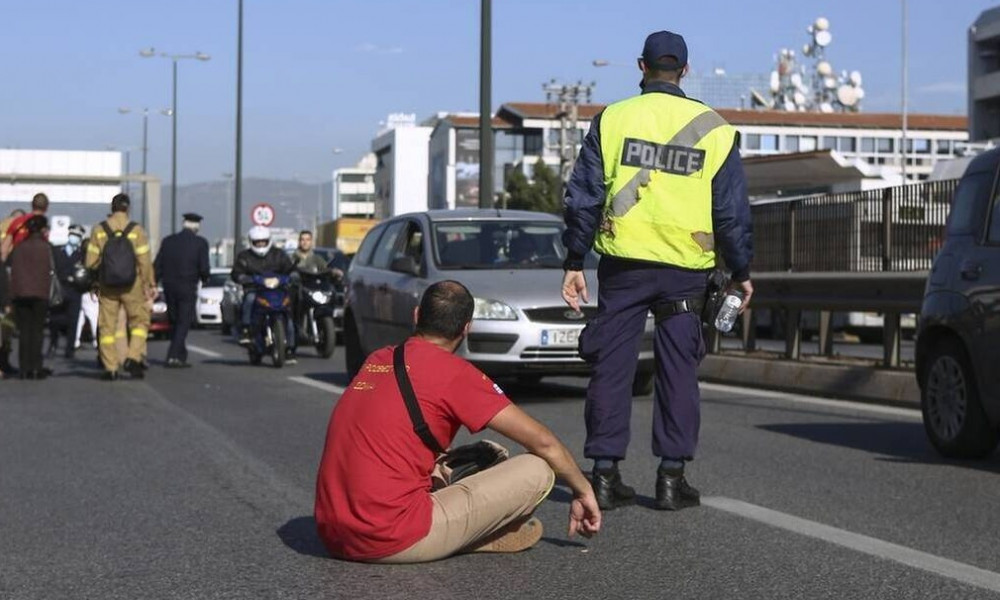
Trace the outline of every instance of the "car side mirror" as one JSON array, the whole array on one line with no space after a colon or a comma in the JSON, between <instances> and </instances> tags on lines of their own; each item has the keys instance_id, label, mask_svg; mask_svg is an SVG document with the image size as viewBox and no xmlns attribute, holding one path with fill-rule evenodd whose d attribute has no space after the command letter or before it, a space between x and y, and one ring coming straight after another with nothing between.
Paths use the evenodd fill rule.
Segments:
<instances>
[{"instance_id":1,"label":"car side mirror","mask_svg":"<svg viewBox=\"0 0 1000 600\"><path fill-rule=\"evenodd\" d=\"M412 256L403 256L394 259L390 265L390 270L397 272L408 273L419 277L420 271L420 266Z\"/></svg>"}]
</instances>

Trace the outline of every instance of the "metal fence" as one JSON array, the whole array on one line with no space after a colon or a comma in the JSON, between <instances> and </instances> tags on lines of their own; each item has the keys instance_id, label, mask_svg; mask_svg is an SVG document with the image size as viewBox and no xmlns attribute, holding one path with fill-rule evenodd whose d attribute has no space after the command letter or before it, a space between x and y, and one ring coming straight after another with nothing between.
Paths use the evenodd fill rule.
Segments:
<instances>
[{"instance_id":1,"label":"metal fence","mask_svg":"<svg viewBox=\"0 0 1000 600\"><path fill-rule=\"evenodd\" d=\"M943 242L950 205L958 180L944 180L873 190L769 201L755 204L751 207L754 226L754 271L759 272L830 272L929 271L934 256Z\"/></svg>"}]
</instances>

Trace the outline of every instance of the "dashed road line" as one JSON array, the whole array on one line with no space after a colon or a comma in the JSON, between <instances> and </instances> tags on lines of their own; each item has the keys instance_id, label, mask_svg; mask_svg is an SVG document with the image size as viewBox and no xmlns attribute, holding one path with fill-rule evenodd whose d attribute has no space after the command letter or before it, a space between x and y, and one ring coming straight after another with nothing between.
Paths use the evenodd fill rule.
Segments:
<instances>
[{"instance_id":1,"label":"dashed road line","mask_svg":"<svg viewBox=\"0 0 1000 600\"><path fill-rule=\"evenodd\" d=\"M1000 593L1000 573L990 571L910 548L823 524L734 499L722 497L708 497L701 500L704 505L775 527L817 539L866 554L932 573L970 585Z\"/></svg>"},{"instance_id":2,"label":"dashed road line","mask_svg":"<svg viewBox=\"0 0 1000 600\"><path fill-rule=\"evenodd\" d=\"M223 354L210 350L189 344L186 346L189 351L205 356L212 358L219 358L223 357Z\"/></svg>"},{"instance_id":3,"label":"dashed road line","mask_svg":"<svg viewBox=\"0 0 1000 600\"><path fill-rule=\"evenodd\" d=\"M339 395L345 393L345 388L332 384L321 382L311 378L302 376L290 376L288 379L295 382Z\"/></svg>"},{"instance_id":4,"label":"dashed road line","mask_svg":"<svg viewBox=\"0 0 1000 600\"><path fill-rule=\"evenodd\" d=\"M864 403L845 400L835 400L790 393L701 382L700 387L704 390L770 399L776 399L822 407L850 410L900 417L922 419L921 410Z\"/></svg>"}]
</instances>

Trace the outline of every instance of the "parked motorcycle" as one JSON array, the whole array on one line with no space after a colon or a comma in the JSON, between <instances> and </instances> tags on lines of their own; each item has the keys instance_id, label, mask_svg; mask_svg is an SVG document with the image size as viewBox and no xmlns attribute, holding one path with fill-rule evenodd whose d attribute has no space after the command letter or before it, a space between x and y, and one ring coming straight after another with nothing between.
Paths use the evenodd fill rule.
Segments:
<instances>
[{"instance_id":1,"label":"parked motorcycle","mask_svg":"<svg viewBox=\"0 0 1000 600\"><path fill-rule=\"evenodd\" d=\"M285 364L288 342L287 321L291 314L291 300L289 295L290 279L288 275L268 275L252 275L252 289L257 293L251 311L251 343L248 349L249 360L252 365L260 365L264 356L269 355L275 367L280 368Z\"/></svg>"},{"instance_id":2,"label":"parked motorcycle","mask_svg":"<svg viewBox=\"0 0 1000 600\"><path fill-rule=\"evenodd\" d=\"M331 273L315 274L301 273L301 277L297 326L300 345L307 344L314 345L321 357L328 358L333 355L336 345L336 330L334 318L334 311L336 299L336 290Z\"/></svg>"}]
</instances>

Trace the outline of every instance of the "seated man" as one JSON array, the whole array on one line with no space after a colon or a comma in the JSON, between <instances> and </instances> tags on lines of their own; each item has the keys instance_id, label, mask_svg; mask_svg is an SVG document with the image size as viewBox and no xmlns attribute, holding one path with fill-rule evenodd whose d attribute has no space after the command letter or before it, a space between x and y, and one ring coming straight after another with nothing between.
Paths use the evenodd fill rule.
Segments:
<instances>
[{"instance_id":1,"label":"seated man","mask_svg":"<svg viewBox=\"0 0 1000 600\"><path fill-rule=\"evenodd\" d=\"M272 245L270 231L267 227L255 226L250 229L248 237L251 246L240 252L236 257L231 274L232 280L244 286L244 294L241 312L241 325L239 333L239 344L246 346L251 344L251 336L250 329L253 305L256 298L255 290L252 285L252 276L257 275L290 275L295 270L292 261L285 252ZM289 319L287 324L288 330L288 358L295 359L295 334L293 320Z\"/></svg>"},{"instance_id":2,"label":"seated man","mask_svg":"<svg viewBox=\"0 0 1000 600\"><path fill-rule=\"evenodd\" d=\"M571 454L549 429L512 404L499 387L470 363L453 354L468 333L474 309L474 299L465 287L454 281L442 281L427 288L415 313L416 334L404 342L407 373L431 435L443 449L449 447L461 425L475 433L487 427L522 445L530 453L517 456L433 492L431 478L437 456L417 435L395 378L392 346L372 353L332 412L318 476L315 515L320 536L333 557L367 562L408 563L431 561L468 551L514 552L532 547L542 536L542 524L531 515L550 491L557 475L574 491L569 516L569 536L579 533L589 538L599 530L602 518L591 485L581 472Z\"/></svg>"}]
</instances>

